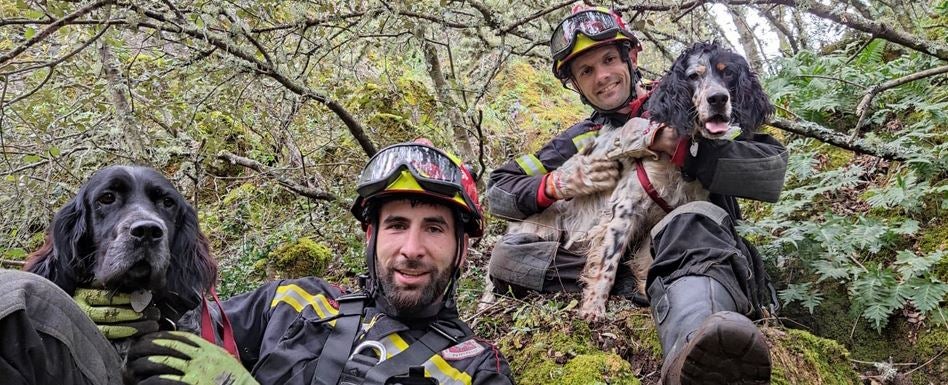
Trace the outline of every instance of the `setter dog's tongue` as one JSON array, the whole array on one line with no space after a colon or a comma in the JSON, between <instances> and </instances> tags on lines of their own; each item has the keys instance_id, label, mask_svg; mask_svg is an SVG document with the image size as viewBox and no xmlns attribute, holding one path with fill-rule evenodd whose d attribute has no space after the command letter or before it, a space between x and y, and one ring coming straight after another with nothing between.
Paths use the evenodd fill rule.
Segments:
<instances>
[{"instance_id":1,"label":"setter dog's tongue","mask_svg":"<svg viewBox=\"0 0 948 385\"><path fill-rule=\"evenodd\" d=\"M709 122L711 121L705 123L705 127L709 133L714 134L720 134L726 132L728 129L728 122Z\"/></svg>"}]
</instances>

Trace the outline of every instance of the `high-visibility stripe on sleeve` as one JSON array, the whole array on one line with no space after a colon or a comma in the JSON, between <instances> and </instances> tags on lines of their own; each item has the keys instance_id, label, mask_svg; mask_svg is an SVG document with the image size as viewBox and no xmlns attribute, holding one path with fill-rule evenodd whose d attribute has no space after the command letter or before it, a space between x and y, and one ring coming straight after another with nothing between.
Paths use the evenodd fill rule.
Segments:
<instances>
[{"instance_id":1,"label":"high-visibility stripe on sleeve","mask_svg":"<svg viewBox=\"0 0 948 385\"><path fill-rule=\"evenodd\" d=\"M425 369L425 374L438 380L438 383L444 385L471 385L472 379L470 375L452 366L437 352L422 365ZM407 349L410 345L397 333L392 333L383 338L380 342L386 347L387 355L388 359Z\"/></svg>"},{"instance_id":2,"label":"high-visibility stripe on sleeve","mask_svg":"<svg viewBox=\"0 0 948 385\"><path fill-rule=\"evenodd\" d=\"M540 160L533 154L527 154L519 157L515 160L519 167L529 176L542 175L547 173L547 171Z\"/></svg>"},{"instance_id":3,"label":"high-visibility stripe on sleeve","mask_svg":"<svg viewBox=\"0 0 948 385\"><path fill-rule=\"evenodd\" d=\"M302 288L294 284L290 284L279 286L276 290L276 294L271 303L271 308L275 307L281 303L289 304L295 311L302 312L307 306L311 306L318 317L322 319L331 317L338 314L338 310L332 307L324 294L318 294L314 295L307 292Z\"/></svg>"},{"instance_id":4,"label":"high-visibility stripe on sleeve","mask_svg":"<svg viewBox=\"0 0 948 385\"><path fill-rule=\"evenodd\" d=\"M573 143L576 148L578 153L582 152L587 146L594 142L598 134L598 131L590 131L577 136L572 139Z\"/></svg>"}]
</instances>

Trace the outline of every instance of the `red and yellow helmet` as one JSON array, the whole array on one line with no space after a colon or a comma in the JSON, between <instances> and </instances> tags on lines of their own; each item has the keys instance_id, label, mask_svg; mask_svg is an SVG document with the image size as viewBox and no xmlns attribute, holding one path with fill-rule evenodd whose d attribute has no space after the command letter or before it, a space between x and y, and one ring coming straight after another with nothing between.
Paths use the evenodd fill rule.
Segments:
<instances>
[{"instance_id":1,"label":"red and yellow helmet","mask_svg":"<svg viewBox=\"0 0 948 385\"><path fill-rule=\"evenodd\" d=\"M483 233L483 216L479 204L476 184L470 172L459 158L420 141L396 144L385 148L374 155L363 169L357 183L358 195L351 210L354 216L364 225L369 225L366 210L375 199L394 195L403 196L417 196L421 199L429 198L460 209L465 232L472 237L480 237Z\"/></svg>"},{"instance_id":2,"label":"red and yellow helmet","mask_svg":"<svg viewBox=\"0 0 948 385\"><path fill-rule=\"evenodd\" d=\"M568 62L587 51L608 44L628 44L634 61L634 57L641 48L639 41L627 27L621 16L605 7L589 7L579 3L572 7L571 15L564 19L553 32L550 40L551 56L553 60L553 73L559 79L564 80L570 78Z\"/></svg>"}]
</instances>

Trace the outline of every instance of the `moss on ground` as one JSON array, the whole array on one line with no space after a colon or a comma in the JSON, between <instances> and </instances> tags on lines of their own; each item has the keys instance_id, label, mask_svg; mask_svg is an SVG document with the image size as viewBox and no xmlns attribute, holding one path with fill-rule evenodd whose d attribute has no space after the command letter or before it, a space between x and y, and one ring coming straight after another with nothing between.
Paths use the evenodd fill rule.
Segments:
<instances>
[{"instance_id":1,"label":"moss on ground","mask_svg":"<svg viewBox=\"0 0 948 385\"><path fill-rule=\"evenodd\" d=\"M595 384L639 385L639 380L635 377L631 364L616 353L601 351L594 341L592 330L583 321L575 321L540 331L527 333L515 331L498 340L500 349L511 362L518 384L524 385L553 383L566 385Z\"/></svg>"},{"instance_id":2,"label":"moss on ground","mask_svg":"<svg viewBox=\"0 0 948 385\"><path fill-rule=\"evenodd\" d=\"M789 329L766 328L764 331L771 345L771 358L773 363L772 384L777 385L805 384L822 385L855 385L861 383L858 375L853 369L849 359L849 354L844 346L832 340L817 337L805 331Z\"/></svg>"},{"instance_id":3,"label":"moss on ground","mask_svg":"<svg viewBox=\"0 0 948 385\"><path fill-rule=\"evenodd\" d=\"M327 246L304 237L284 244L269 253L267 258L259 260L255 266L258 271L263 271L271 279L294 278L309 276L323 276L332 259L332 252Z\"/></svg>"},{"instance_id":4,"label":"moss on ground","mask_svg":"<svg viewBox=\"0 0 948 385\"><path fill-rule=\"evenodd\" d=\"M590 325L578 319L571 305L562 306L561 301L530 297L510 319L490 318L479 323L479 331L489 329L496 338L499 347L509 361L519 384L638 384L651 385L658 384L662 353L657 333L647 309L635 308L625 301L610 300L610 311L605 322ZM851 385L860 384L859 374L853 369L849 353L843 344L799 330L792 330L776 327L764 327L763 331L770 345L773 364L773 385ZM936 351L939 345L935 337L928 342ZM501 330L504 326L513 324L506 330Z\"/></svg>"}]
</instances>

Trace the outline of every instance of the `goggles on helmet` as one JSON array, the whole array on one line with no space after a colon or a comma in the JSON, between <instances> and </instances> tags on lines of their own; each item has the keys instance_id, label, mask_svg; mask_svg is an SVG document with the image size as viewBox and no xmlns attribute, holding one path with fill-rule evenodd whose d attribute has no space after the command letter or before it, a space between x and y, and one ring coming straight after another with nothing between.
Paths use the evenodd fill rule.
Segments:
<instances>
[{"instance_id":1,"label":"goggles on helmet","mask_svg":"<svg viewBox=\"0 0 948 385\"><path fill-rule=\"evenodd\" d=\"M415 143L403 143L390 146L378 152L366 165L359 177L356 186L358 195L363 201L382 194L411 193L424 193L445 199L461 206L477 224L479 230L481 216L478 203L473 201L476 191L472 177L447 154L435 148ZM405 174L409 173L414 183L403 183Z\"/></svg>"},{"instance_id":2,"label":"goggles on helmet","mask_svg":"<svg viewBox=\"0 0 948 385\"><path fill-rule=\"evenodd\" d=\"M595 41L615 39L618 32L628 37L632 36L616 19L612 14L594 9L574 13L562 21L554 31L550 41L551 56L556 61L560 61L569 56L573 49L578 34L581 33Z\"/></svg>"}]
</instances>

